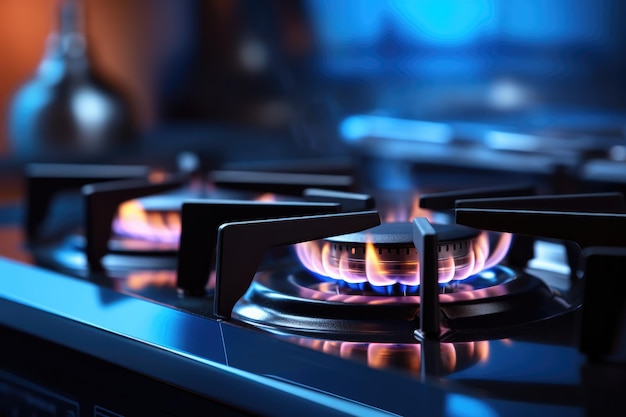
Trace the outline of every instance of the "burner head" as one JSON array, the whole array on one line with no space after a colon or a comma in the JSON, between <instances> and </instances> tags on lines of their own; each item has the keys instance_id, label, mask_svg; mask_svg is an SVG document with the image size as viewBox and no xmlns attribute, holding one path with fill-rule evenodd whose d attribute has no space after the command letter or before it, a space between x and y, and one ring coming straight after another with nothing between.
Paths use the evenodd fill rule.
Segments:
<instances>
[{"instance_id":1,"label":"burner head","mask_svg":"<svg viewBox=\"0 0 626 417\"><path fill-rule=\"evenodd\" d=\"M413 243L412 226L410 222L397 222L395 223L385 223L370 229L355 233L337 236L325 239L326 241L331 243L330 250L330 258L337 263L343 256L350 262L364 262L367 250L367 245L371 244L374 252L378 254L378 260L383 263L388 262L409 263L414 265L417 263L418 255ZM444 260L450 257L457 258L468 256L471 249L471 241L479 236L479 231L465 226L434 224L434 228L437 233L439 243L438 247L439 259Z\"/></svg>"},{"instance_id":2,"label":"burner head","mask_svg":"<svg viewBox=\"0 0 626 417\"><path fill-rule=\"evenodd\" d=\"M389 293L389 286L396 287L392 292L406 293L416 291L420 281L419 255L413 243L412 224L408 222L393 222L384 224L361 232L331 237L323 240L303 243L296 246L296 251L301 262L307 269L323 279L339 280L347 285L358 284L365 284L382 293ZM443 224L433 224L438 240L438 260L439 280L441 284L465 279L499 262L505 255L512 237L506 234L490 235L486 232L463 226Z\"/></svg>"}]
</instances>

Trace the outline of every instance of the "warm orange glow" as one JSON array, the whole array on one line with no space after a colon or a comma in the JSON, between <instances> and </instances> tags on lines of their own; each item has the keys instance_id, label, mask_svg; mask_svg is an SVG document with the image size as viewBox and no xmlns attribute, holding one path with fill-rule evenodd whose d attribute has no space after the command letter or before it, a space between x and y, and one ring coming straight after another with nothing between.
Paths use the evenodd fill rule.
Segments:
<instances>
[{"instance_id":1,"label":"warm orange glow","mask_svg":"<svg viewBox=\"0 0 626 417\"><path fill-rule=\"evenodd\" d=\"M489 354L489 344L485 342L486 343L478 343L476 346L476 357L482 362L484 362L488 360Z\"/></svg>"},{"instance_id":2,"label":"warm orange glow","mask_svg":"<svg viewBox=\"0 0 626 417\"><path fill-rule=\"evenodd\" d=\"M176 273L173 271L134 271L127 277L126 284L130 290L138 291L147 288L148 286L165 287L175 287L176 283Z\"/></svg>"},{"instance_id":3,"label":"warm orange glow","mask_svg":"<svg viewBox=\"0 0 626 417\"><path fill-rule=\"evenodd\" d=\"M381 216L385 222L394 222L409 221L414 218L419 217L424 217L433 222L433 214L430 210L424 209L419 206L419 195L414 195L410 204L395 204L391 207L386 207L381 210Z\"/></svg>"},{"instance_id":4,"label":"warm orange glow","mask_svg":"<svg viewBox=\"0 0 626 417\"><path fill-rule=\"evenodd\" d=\"M416 252L414 261L391 262L383 259L372 243L367 243L365 247L365 260L348 260L347 252L343 252L338 262L333 262L330 255L331 243L321 240L302 243L295 245L297 255L304 267L317 274L351 283L359 283L368 282L374 286L385 286L397 283L414 286L420 283L418 256ZM439 283L445 283L455 280L463 280L483 270L499 263L506 254L512 238L511 234L499 234L497 243L490 254L488 233L483 231L471 244L469 255L457 258L450 256L439 259Z\"/></svg>"},{"instance_id":5,"label":"warm orange glow","mask_svg":"<svg viewBox=\"0 0 626 417\"><path fill-rule=\"evenodd\" d=\"M443 364L447 372L452 373L456 369L457 365L457 352L454 345L447 343L441 343L440 347L442 359Z\"/></svg>"},{"instance_id":6,"label":"warm orange glow","mask_svg":"<svg viewBox=\"0 0 626 417\"><path fill-rule=\"evenodd\" d=\"M374 285L383 286L395 284L396 280L389 277L390 276L389 271L386 271L384 262L379 259L378 254L374 247L373 243L367 241L366 247L365 269L367 280ZM412 282L418 282L417 269L416 270Z\"/></svg>"},{"instance_id":7,"label":"warm orange glow","mask_svg":"<svg viewBox=\"0 0 626 417\"><path fill-rule=\"evenodd\" d=\"M429 210L421 208L419 204L419 195L414 195L412 202L411 212L409 216L406 220L413 219L417 217L426 217L429 221L433 221L432 216L432 212Z\"/></svg>"},{"instance_id":8,"label":"warm orange glow","mask_svg":"<svg viewBox=\"0 0 626 417\"><path fill-rule=\"evenodd\" d=\"M276 195L272 193L265 193L261 195L254 199L255 201L264 202L273 202L277 200Z\"/></svg>"},{"instance_id":9,"label":"warm orange glow","mask_svg":"<svg viewBox=\"0 0 626 417\"><path fill-rule=\"evenodd\" d=\"M420 362L421 358L421 345L415 344L395 344L371 343L368 347L368 364L375 368L382 369L397 366L412 371L419 372L421 366Z\"/></svg>"},{"instance_id":10,"label":"warm orange glow","mask_svg":"<svg viewBox=\"0 0 626 417\"><path fill-rule=\"evenodd\" d=\"M454 278L455 274L455 262L453 257L450 256L442 260L439 260L438 264L439 274L439 282L444 283L450 282Z\"/></svg>"},{"instance_id":11,"label":"warm orange glow","mask_svg":"<svg viewBox=\"0 0 626 417\"><path fill-rule=\"evenodd\" d=\"M121 204L118 209L118 213L113 223L113 230L118 236L122 236L145 240L151 242L161 242L173 244L178 244L182 225L181 222L180 211L171 211L145 210L140 201L141 200L130 200ZM277 200L276 195L266 192L253 200L263 202L272 202ZM155 172L150 175L150 181L159 182L166 178L165 173Z\"/></svg>"},{"instance_id":12,"label":"warm orange glow","mask_svg":"<svg viewBox=\"0 0 626 417\"><path fill-rule=\"evenodd\" d=\"M502 233L492 253L488 258L485 264L483 269L492 267L498 264L506 255L508 251L512 241L512 234L506 233Z\"/></svg>"},{"instance_id":13,"label":"warm orange glow","mask_svg":"<svg viewBox=\"0 0 626 417\"><path fill-rule=\"evenodd\" d=\"M146 270L142 271L132 271L126 276L125 283L127 289L133 291L140 291L150 287L168 287L175 288L177 281L177 275L176 271L170 270ZM206 288L210 289L215 287L215 271L212 271L210 275Z\"/></svg>"},{"instance_id":14,"label":"warm orange glow","mask_svg":"<svg viewBox=\"0 0 626 417\"><path fill-rule=\"evenodd\" d=\"M118 211L118 216L114 221L113 228L115 233L119 235L144 239L149 241L174 243L178 242L180 233L180 216L178 212L160 212L146 211L138 200L130 200L120 205Z\"/></svg>"},{"instance_id":15,"label":"warm orange glow","mask_svg":"<svg viewBox=\"0 0 626 417\"><path fill-rule=\"evenodd\" d=\"M148 178L149 182L154 183L160 183L164 181L167 177L167 173L163 171L158 171L156 170L149 173Z\"/></svg>"},{"instance_id":16,"label":"warm orange glow","mask_svg":"<svg viewBox=\"0 0 626 417\"><path fill-rule=\"evenodd\" d=\"M0 254L11 259L30 264L33 264L33 254L29 251L24 243L27 239L24 235L24 231L20 226L8 225L0 225L0 234L4 237L0 242Z\"/></svg>"},{"instance_id":17,"label":"warm orange glow","mask_svg":"<svg viewBox=\"0 0 626 417\"><path fill-rule=\"evenodd\" d=\"M398 368L413 373L419 373L421 369L422 352L423 352L421 344L403 343L385 343L351 342L303 338L295 337L294 340L300 345L340 357L367 363L370 367L379 369ZM439 343L439 349L440 363L445 373L450 374L487 359L489 355L489 341L476 341L475 342Z\"/></svg>"},{"instance_id":18,"label":"warm orange glow","mask_svg":"<svg viewBox=\"0 0 626 417\"><path fill-rule=\"evenodd\" d=\"M322 344L322 350L324 353L328 353L333 354L339 356L341 351L341 342L333 341L328 341Z\"/></svg>"}]
</instances>

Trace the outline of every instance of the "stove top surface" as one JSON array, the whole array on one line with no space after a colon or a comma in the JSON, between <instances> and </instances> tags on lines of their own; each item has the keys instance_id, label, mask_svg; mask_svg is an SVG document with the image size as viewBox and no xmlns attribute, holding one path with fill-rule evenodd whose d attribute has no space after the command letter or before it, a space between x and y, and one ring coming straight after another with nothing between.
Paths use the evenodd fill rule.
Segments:
<instances>
[{"instance_id":1,"label":"stove top surface","mask_svg":"<svg viewBox=\"0 0 626 417\"><path fill-rule=\"evenodd\" d=\"M476 229L462 228L450 238L429 242L428 221L402 223L401 246L416 244L419 281L395 281L393 290L378 288L378 283L350 277L323 279L301 266L289 245L319 239L323 243L346 244L345 236L376 224L370 201L360 194L354 201L349 194L313 192L315 200L261 203L197 198L188 199L174 222L196 225L166 245L142 246L134 236L108 240L98 268L90 267L90 234L78 231L48 241L30 242L16 223L25 214L22 204L7 204L0 210L0 235L3 239L0 263L0 323L4 326L76 350L254 414L288 414L296 408L312 415L529 415L592 415L617 403L616 389L624 380L624 361L593 359L581 349L582 291L572 277L578 272L567 266L565 247L556 241L559 268L547 268L551 255L525 259L520 247L509 251L509 260L519 256L530 262L524 267L495 264L470 278L450 275L442 286L441 275L449 258L463 258L464 263L489 255L476 248L470 254L441 246L478 239ZM199 258L184 258L182 247L191 242L195 248L217 246L217 272L194 283L198 271L211 271L206 249ZM420 333L428 308L443 312L440 332L434 337ZM352 247L349 262L364 262L368 240L361 232L358 242L348 239L348 245L361 245L362 256ZM434 272L422 268L428 248L434 248ZM345 199L358 208L346 213L338 212L336 201ZM434 298L423 290L434 275L436 307L427 306ZM249 399L220 383L223 378L243 388ZM171 365L151 363L146 357L163 353ZM593 196L594 204L604 207L613 196ZM268 401L257 401L262 395L285 404L279 411ZM588 197L570 197L566 204L582 204ZM158 199L151 197L149 211L159 212ZM214 222L218 234L212 238L204 233ZM521 209L527 200L506 200ZM264 212L278 208L285 212L275 217ZM210 383L198 382L195 375L204 375ZM477 196L488 207L488 194ZM188 376L176 370L183 362ZM195 291L181 292L181 283ZM114 354L114 345L127 353ZM107 184L96 192L108 193ZM527 248L523 238L517 244ZM340 265L342 254L335 252Z\"/></svg>"}]
</instances>

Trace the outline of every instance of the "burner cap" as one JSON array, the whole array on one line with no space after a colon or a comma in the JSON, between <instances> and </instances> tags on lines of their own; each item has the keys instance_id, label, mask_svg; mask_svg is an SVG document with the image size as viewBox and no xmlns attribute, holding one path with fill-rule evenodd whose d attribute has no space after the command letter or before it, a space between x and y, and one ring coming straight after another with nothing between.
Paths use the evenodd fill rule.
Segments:
<instances>
[{"instance_id":1,"label":"burner cap","mask_svg":"<svg viewBox=\"0 0 626 417\"><path fill-rule=\"evenodd\" d=\"M362 231L354 233L331 237L324 240L332 243L352 245L364 244L370 242L376 245L397 245L404 246L408 245L413 246L412 224L409 222L394 222L390 223L384 223L378 226ZM453 224L432 224L437 234L437 238L440 245L447 243L470 240L476 238L480 233L478 230L464 226Z\"/></svg>"},{"instance_id":2,"label":"burner cap","mask_svg":"<svg viewBox=\"0 0 626 417\"><path fill-rule=\"evenodd\" d=\"M412 226L411 222L398 222L394 223L386 223L360 232L332 237L325 239L331 246L330 255L331 259L338 259L345 253L348 260L353 261L363 260L366 255L366 244L371 243L383 261L415 263L417 259L417 253L413 243ZM438 250L439 256L442 260L449 256L456 258L467 256L471 248L471 241L479 236L480 231L465 226L433 224L438 237Z\"/></svg>"}]
</instances>

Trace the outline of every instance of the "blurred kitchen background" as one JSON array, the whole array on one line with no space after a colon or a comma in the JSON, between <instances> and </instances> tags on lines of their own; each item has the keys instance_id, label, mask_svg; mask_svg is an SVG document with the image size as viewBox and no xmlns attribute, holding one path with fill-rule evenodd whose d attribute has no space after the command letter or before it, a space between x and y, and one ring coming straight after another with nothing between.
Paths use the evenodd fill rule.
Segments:
<instances>
[{"instance_id":1,"label":"blurred kitchen background","mask_svg":"<svg viewBox=\"0 0 626 417\"><path fill-rule=\"evenodd\" d=\"M62 14L63 0L3 0L0 4L0 165L9 171L30 160L75 160L154 163L186 150L195 151L209 167L240 161L294 158L358 156L373 163L372 176L387 178L386 188L402 182L406 164L449 164L478 170L492 163L499 169L543 174L575 169L593 177L590 161L610 165L606 178L618 176L626 156L626 25L626 3L620 0L76 0L74 13ZM45 57L70 61L86 45L91 70L102 80L82 96L71 85L60 92L56 86L62 76L42 63ZM128 129L106 131L105 146L75 153L68 151L98 129L76 129L72 116L96 125L107 118L100 113L110 105L124 114L112 117ZM85 45L70 37L51 54L51 33L84 33ZM25 92L38 70L54 73L51 79ZM38 117L54 99L61 103L62 115ZM97 104L93 92L117 101ZM92 83L91 78L80 78L79 83Z\"/></svg>"}]
</instances>

